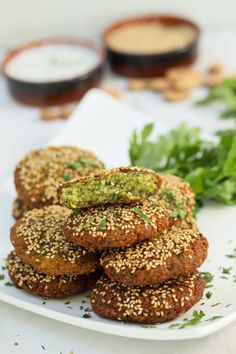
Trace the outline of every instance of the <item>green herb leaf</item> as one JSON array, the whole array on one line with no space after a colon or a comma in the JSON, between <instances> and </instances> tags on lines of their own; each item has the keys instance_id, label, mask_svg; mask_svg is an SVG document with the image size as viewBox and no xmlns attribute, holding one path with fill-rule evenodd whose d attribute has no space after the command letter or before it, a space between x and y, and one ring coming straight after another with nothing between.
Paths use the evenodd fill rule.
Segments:
<instances>
[{"instance_id":1,"label":"green herb leaf","mask_svg":"<svg viewBox=\"0 0 236 354\"><path fill-rule=\"evenodd\" d=\"M96 231L100 231L106 227L107 226L107 222L106 219L102 219L99 224L97 228L96 227Z\"/></svg>"},{"instance_id":2,"label":"green herb leaf","mask_svg":"<svg viewBox=\"0 0 236 354\"><path fill-rule=\"evenodd\" d=\"M222 271L223 274L230 274L230 272L232 269L232 267L228 267L230 268L223 268Z\"/></svg>"},{"instance_id":3,"label":"green herb leaf","mask_svg":"<svg viewBox=\"0 0 236 354\"><path fill-rule=\"evenodd\" d=\"M210 318L204 321L213 321L224 317L222 316L214 316Z\"/></svg>"},{"instance_id":4,"label":"green herb leaf","mask_svg":"<svg viewBox=\"0 0 236 354\"><path fill-rule=\"evenodd\" d=\"M196 196L196 200L198 208L202 206L204 202L211 199L226 204L231 205L236 204L236 129L222 132L216 134L215 142L209 142L202 139L198 128L188 128L184 123L175 129L170 130L166 135L159 136L155 139L149 139L154 127L149 124L140 132L135 131L131 139L129 150L130 161L132 165L149 168L155 171L160 172L170 173L183 178L189 182ZM183 215L180 213L179 218ZM181 210L181 208L176 209Z\"/></svg>"},{"instance_id":5,"label":"green herb leaf","mask_svg":"<svg viewBox=\"0 0 236 354\"><path fill-rule=\"evenodd\" d=\"M236 248L234 248L233 251L233 253L228 255L225 255L229 258L236 258Z\"/></svg>"},{"instance_id":6,"label":"green herb leaf","mask_svg":"<svg viewBox=\"0 0 236 354\"><path fill-rule=\"evenodd\" d=\"M140 217L146 222L149 224L152 224L152 222L151 218L150 218L137 207L135 207L131 209L134 213Z\"/></svg>"},{"instance_id":7,"label":"green herb leaf","mask_svg":"<svg viewBox=\"0 0 236 354\"><path fill-rule=\"evenodd\" d=\"M205 314L201 309L199 312L195 310L193 313L193 315L192 319L191 319L187 321L178 328L183 329L189 326L193 326L198 324L202 322L202 318L206 315Z\"/></svg>"},{"instance_id":8,"label":"green herb leaf","mask_svg":"<svg viewBox=\"0 0 236 354\"><path fill-rule=\"evenodd\" d=\"M63 175L63 179L64 181L68 181L72 179L73 178L69 175L65 175L67 174Z\"/></svg>"},{"instance_id":9,"label":"green herb leaf","mask_svg":"<svg viewBox=\"0 0 236 354\"><path fill-rule=\"evenodd\" d=\"M212 292L208 291L206 294L206 298L209 299L211 298L212 294Z\"/></svg>"},{"instance_id":10,"label":"green herb leaf","mask_svg":"<svg viewBox=\"0 0 236 354\"><path fill-rule=\"evenodd\" d=\"M211 283L213 281L214 277L210 272L201 272L202 275L206 283L207 284Z\"/></svg>"},{"instance_id":11,"label":"green herb leaf","mask_svg":"<svg viewBox=\"0 0 236 354\"><path fill-rule=\"evenodd\" d=\"M221 302L217 302L219 303L212 304L211 307L215 307L221 304Z\"/></svg>"},{"instance_id":12,"label":"green herb leaf","mask_svg":"<svg viewBox=\"0 0 236 354\"><path fill-rule=\"evenodd\" d=\"M87 313L85 313L82 317L87 319L91 318L91 315Z\"/></svg>"},{"instance_id":13,"label":"green herb leaf","mask_svg":"<svg viewBox=\"0 0 236 354\"><path fill-rule=\"evenodd\" d=\"M225 106L225 110L221 113L220 117L224 119L231 118L236 118L236 79L232 78L228 78L223 81L223 83L216 87L211 90L207 96L203 99L197 102L197 105L205 105L216 102L221 102Z\"/></svg>"}]
</instances>

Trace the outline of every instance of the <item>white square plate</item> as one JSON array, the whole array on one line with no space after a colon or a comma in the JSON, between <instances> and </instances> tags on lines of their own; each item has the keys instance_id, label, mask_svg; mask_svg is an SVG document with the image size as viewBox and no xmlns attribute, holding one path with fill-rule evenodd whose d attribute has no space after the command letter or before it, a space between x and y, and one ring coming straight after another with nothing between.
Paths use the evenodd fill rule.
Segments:
<instances>
[{"instance_id":1,"label":"white square plate","mask_svg":"<svg viewBox=\"0 0 236 354\"><path fill-rule=\"evenodd\" d=\"M75 296L65 300L44 300L40 297L36 297L12 286L5 286L9 280L5 270L1 271L5 274L5 279L0 281L0 299L16 306L60 321L89 329L121 336L157 340L166 340L187 339L206 336L222 328L236 319L236 259L227 257L236 248L235 231L235 223L236 207L221 206L212 204L202 209L198 217L198 223L202 232L207 236L210 246L208 259L201 270L210 272L214 275L213 286L205 291L211 291L213 296L209 299L204 295L203 299L188 312L174 321L154 326L143 326L136 324L126 324L101 318L92 312L90 318L82 317L90 306L89 299L86 295ZM80 104L63 131L52 141L49 145L60 145L64 144L75 145L93 151L110 167L129 164L128 155L128 149L130 136L135 128L140 129L144 124L153 120L146 117L98 90L91 90ZM11 215L12 204L15 194L12 179L0 187L0 207L1 212L0 235L0 264L4 267L4 259L12 248L9 239L9 229L13 222ZM199 311L204 311L205 315L199 324L181 329L171 329L170 324L175 323L184 323L184 318L191 319L194 310ZM171 127L165 122L155 120L158 133L164 133ZM230 269L230 274L224 274L222 267ZM209 134L210 128L208 124L206 133Z\"/></svg>"}]
</instances>

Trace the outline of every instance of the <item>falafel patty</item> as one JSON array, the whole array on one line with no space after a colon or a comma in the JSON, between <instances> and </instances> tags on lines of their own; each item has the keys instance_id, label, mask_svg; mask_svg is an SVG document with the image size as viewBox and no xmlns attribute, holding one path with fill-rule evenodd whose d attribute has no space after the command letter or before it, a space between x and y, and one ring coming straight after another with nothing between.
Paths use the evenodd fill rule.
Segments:
<instances>
[{"instance_id":1,"label":"falafel patty","mask_svg":"<svg viewBox=\"0 0 236 354\"><path fill-rule=\"evenodd\" d=\"M161 201L168 210L173 223L179 222L187 217L192 216L195 205L195 196L193 191L189 183L185 181L181 178L173 175L164 174L160 174L162 181L161 187L159 192L155 195L157 203Z\"/></svg>"},{"instance_id":2,"label":"falafel patty","mask_svg":"<svg viewBox=\"0 0 236 354\"><path fill-rule=\"evenodd\" d=\"M32 294L48 298L61 298L72 295L81 293L91 288L96 282L99 276L97 272L94 272L88 275L70 276L65 275L59 276L52 276L37 272L35 269L28 265L26 265L22 262L21 258L17 256L14 251L9 254L7 259L6 264L8 271L10 277L12 281L16 286L25 290Z\"/></svg>"},{"instance_id":3,"label":"falafel patty","mask_svg":"<svg viewBox=\"0 0 236 354\"><path fill-rule=\"evenodd\" d=\"M150 240L146 240L131 247L120 249L111 249L104 252L100 259L100 263L106 274L111 280L132 286L144 286L166 281L184 275L191 273L197 270L207 257L208 245L207 239L200 234L196 229L190 228L188 224L183 223L178 226L172 226L170 230L164 230L160 236Z\"/></svg>"},{"instance_id":4,"label":"falafel patty","mask_svg":"<svg viewBox=\"0 0 236 354\"><path fill-rule=\"evenodd\" d=\"M95 270L99 262L98 255L75 245L64 236L63 229L67 219L71 212L65 208L57 205L53 205L39 209L34 209L28 212L12 227L10 237L13 245L18 256L20 256L24 263L30 265L39 272L50 275L77 275L90 273Z\"/></svg>"},{"instance_id":5,"label":"falafel patty","mask_svg":"<svg viewBox=\"0 0 236 354\"><path fill-rule=\"evenodd\" d=\"M58 191L60 204L72 209L79 208L88 208L100 205L111 204L130 204L140 202L146 199L157 192L160 189L161 179L158 174L151 170L147 169L129 166L131 167L122 167L100 172L96 174L88 176L80 177L74 180L64 183L60 186Z\"/></svg>"},{"instance_id":6,"label":"falafel patty","mask_svg":"<svg viewBox=\"0 0 236 354\"><path fill-rule=\"evenodd\" d=\"M25 156L16 166L14 177L16 189L20 199L26 204L29 209L44 207L45 205L58 204L57 189L61 182L66 181L81 176L100 171L104 166L102 162L98 160L94 154L90 152L82 150L76 147L64 146L59 147L49 147L42 149L32 151Z\"/></svg>"},{"instance_id":7,"label":"falafel patty","mask_svg":"<svg viewBox=\"0 0 236 354\"><path fill-rule=\"evenodd\" d=\"M20 219L29 209L28 208L22 200L18 198L16 198L13 203L12 215L13 217L16 221Z\"/></svg>"},{"instance_id":8,"label":"falafel patty","mask_svg":"<svg viewBox=\"0 0 236 354\"><path fill-rule=\"evenodd\" d=\"M90 295L93 310L100 316L113 319L125 321L141 323L160 323L174 318L186 312L196 303L201 299L205 286L205 282L199 272L195 273L159 284L143 287L132 287L122 284L114 282L105 277L98 280Z\"/></svg>"},{"instance_id":9,"label":"falafel patty","mask_svg":"<svg viewBox=\"0 0 236 354\"><path fill-rule=\"evenodd\" d=\"M130 246L145 239L149 239L157 236L165 229L169 226L170 222L169 211L163 207L161 203L157 204L154 198L150 197L141 204L131 205L118 205L100 206L72 213L67 222L64 231L65 236L74 243L82 246L90 250L102 250L113 247L125 247Z\"/></svg>"}]
</instances>

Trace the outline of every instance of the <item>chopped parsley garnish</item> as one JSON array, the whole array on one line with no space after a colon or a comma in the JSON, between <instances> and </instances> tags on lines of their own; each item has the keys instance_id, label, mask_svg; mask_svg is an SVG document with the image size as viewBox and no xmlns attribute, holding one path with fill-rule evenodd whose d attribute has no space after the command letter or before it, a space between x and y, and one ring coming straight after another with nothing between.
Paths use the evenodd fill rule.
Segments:
<instances>
[{"instance_id":1,"label":"chopped parsley garnish","mask_svg":"<svg viewBox=\"0 0 236 354\"><path fill-rule=\"evenodd\" d=\"M221 302L217 302L219 303L212 304L211 307L215 307L221 304Z\"/></svg>"},{"instance_id":2,"label":"chopped parsley garnish","mask_svg":"<svg viewBox=\"0 0 236 354\"><path fill-rule=\"evenodd\" d=\"M63 174L63 179L64 181L68 181L72 179L73 178L69 175L65 174L64 176Z\"/></svg>"},{"instance_id":3,"label":"chopped parsley garnish","mask_svg":"<svg viewBox=\"0 0 236 354\"><path fill-rule=\"evenodd\" d=\"M236 247L235 249L234 247L233 252L234 253L226 255L228 258L236 258Z\"/></svg>"},{"instance_id":4,"label":"chopped parsley garnish","mask_svg":"<svg viewBox=\"0 0 236 354\"><path fill-rule=\"evenodd\" d=\"M149 168L155 171L169 173L184 178L191 186L196 196L196 201L199 208L203 205L205 201L210 199L225 204L231 205L236 204L236 129L227 130L216 134L216 139L211 141L205 141L201 136L201 132L199 128L190 128L183 124L176 128L169 131L166 135L162 135L152 139L151 135L154 129L154 124L149 124L143 127L141 132L134 131L130 143L129 150L129 154L131 165Z\"/></svg>"},{"instance_id":5,"label":"chopped parsley garnish","mask_svg":"<svg viewBox=\"0 0 236 354\"><path fill-rule=\"evenodd\" d=\"M63 304L68 305L72 302L68 301L67 301Z\"/></svg>"},{"instance_id":6,"label":"chopped parsley garnish","mask_svg":"<svg viewBox=\"0 0 236 354\"><path fill-rule=\"evenodd\" d=\"M213 281L214 277L210 272L201 272L202 275L206 283L206 285L211 285L210 283Z\"/></svg>"},{"instance_id":7,"label":"chopped parsley garnish","mask_svg":"<svg viewBox=\"0 0 236 354\"><path fill-rule=\"evenodd\" d=\"M14 284L10 282L6 282L4 285L8 287L14 286Z\"/></svg>"},{"instance_id":8,"label":"chopped parsley garnish","mask_svg":"<svg viewBox=\"0 0 236 354\"><path fill-rule=\"evenodd\" d=\"M224 317L222 316L214 316L210 318L204 321L213 321Z\"/></svg>"},{"instance_id":9,"label":"chopped parsley garnish","mask_svg":"<svg viewBox=\"0 0 236 354\"><path fill-rule=\"evenodd\" d=\"M83 170L87 167L97 167L104 168L103 164L98 161L89 159L87 157L83 156L80 159L74 162L70 163L67 164L67 167L73 170Z\"/></svg>"},{"instance_id":10,"label":"chopped parsley garnish","mask_svg":"<svg viewBox=\"0 0 236 354\"><path fill-rule=\"evenodd\" d=\"M137 207L135 207L131 209L134 213L140 217L146 222L149 224L152 224L152 222L151 218L150 218Z\"/></svg>"},{"instance_id":11,"label":"chopped parsley garnish","mask_svg":"<svg viewBox=\"0 0 236 354\"><path fill-rule=\"evenodd\" d=\"M96 231L100 231L105 228L106 228L107 224L107 220L106 219L102 219L96 229Z\"/></svg>"},{"instance_id":12,"label":"chopped parsley garnish","mask_svg":"<svg viewBox=\"0 0 236 354\"><path fill-rule=\"evenodd\" d=\"M182 219L184 219L186 216L186 212L182 210L175 210L177 211L173 211L170 213L170 217L175 218L177 217L178 219L178 217Z\"/></svg>"},{"instance_id":13,"label":"chopped parsley garnish","mask_svg":"<svg viewBox=\"0 0 236 354\"><path fill-rule=\"evenodd\" d=\"M224 307L226 308L232 305L233 304L228 304Z\"/></svg>"},{"instance_id":14,"label":"chopped parsley garnish","mask_svg":"<svg viewBox=\"0 0 236 354\"><path fill-rule=\"evenodd\" d=\"M42 344L41 347L44 351L45 349L45 348Z\"/></svg>"},{"instance_id":15,"label":"chopped parsley garnish","mask_svg":"<svg viewBox=\"0 0 236 354\"><path fill-rule=\"evenodd\" d=\"M197 105L205 105L216 102L220 102L224 104L225 110L220 114L220 118L224 119L229 118L236 118L236 79L232 78L226 78L221 84L211 90L207 96L203 99L197 102Z\"/></svg>"},{"instance_id":16,"label":"chopped parsley garnish","mask_svg":"<svg viewBox=\"0 0 236 354\"><path fill-rule=\"evenodd\" d=\"M222 273L225 274L230 274L230 272L232 269L232 267L228 267L230 268L222 268Z\"/></svg>"},{"instance_id":17,"label":"chopped parsley garnish","mask_svg":"<svg viewBox=\"0 0 236 354\"><path fill-rule=\"evenodd\" d=\"M2 280L6 277L5 276L4 274L0 274L0 280Z\"/></svg>"},{"instance_id":18,"label":"chopped parsley garnish","mask_svg":"<svg viewBox=\"0 0 236 354\"><path fill-rule=\"evenodd\" d=\"M187 327L196 325L202 322L202 318L206 315L205 314L201 309L199 312L195 310L192 315L193 316L190 320L184 319L185 322L181 324L182 323L175 323L169 326L169 328L176 328L183 329Z\"/></svg>"},{"instance_id":19,"label":"chopped parsley garnish","mask_svg":"<svg viewBox=\"0 0 236 354\"><path fill-rule=\"evenodd\" d=\"M20 344L18 342L14 342L14 345L17 346Z\"/></svg>"},{"instance_id":20,"label":"chopped parsley garnish","mask_svg":"<svg viewBox=\"0 0 236 354\"><path fill-rule=\"evenodd\" d=\"M84 313L82 317L87 319L91 318L91 315L89 313L85 313L85 315Z\"/></svg>"},{"instance_id":21,"label":"chopped parsley garnish","mask_svg":"<svg viewBox=\"0 0 236 354\"><path fill-rule=\"evenodd\" d=\"M222 279L226 279L227 281L228 277L224 276L221 276L220 278Z\"/></svg>"},{"instance_id":22,"label":"chopped parsley garnish","mask_svg":"<svg viewBox=\"0 0 236 354\"><path fill-rule=\"evenodd\" d=\"M212 294L212 292L208 291L206 294L206 298L209 299L211 298Z\"/></svg>"}]
</instances>

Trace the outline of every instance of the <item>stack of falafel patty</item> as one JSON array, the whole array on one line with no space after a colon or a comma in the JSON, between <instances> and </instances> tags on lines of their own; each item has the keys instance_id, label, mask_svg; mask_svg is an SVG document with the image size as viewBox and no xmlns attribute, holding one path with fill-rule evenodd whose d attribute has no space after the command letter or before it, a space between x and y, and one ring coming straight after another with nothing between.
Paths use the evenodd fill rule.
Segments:
<instances>
[{"instance_id":1,"label":"stack of falafel patty","mask_svg":"<svg viewBox=\"0 0 236 354\"><path fill-rule=\"evenodd\" d=\"M49 298L59 298L80 293L91 288L91 303L95 312L104 317L142 323L157 323L171 319L188 310L202 297L205 283L197 269L207 257L208 244L206 238L200 234L192 217L194 205L194 195L189 185L178 177L167 175L160 175L150 170L133 167L123 167L106 171L102 162L92 153L73 147L49 147L28 153L18 164L15 171L15 184L18 197L14 204L13 214L17 221L11 230L11 241L15 249L10 254L7 259L7 266L10 277L15 285L33 294ZM102 277L100 267L104 270Z\"/></svg>"},{"instance_id":2,"label":"stack of falafel patty","mask_svg":"<svg viewBox=\"0 0 236 354\"><path fill-rule=\"evenodd\" d=\"M171 319L185 312L201 299L205 286L205 282L197 270L207 257L208 243L205 237L201 235L192 217L194 205L194 195L188 183L175 176L167 175L159 175L150 170L133 167L123 167L76 179L62 184L59 188L58 194L60 203L66 207L73 210L69 217L64 230L65 237L75 244L80 246L91 252L101 251L100 263L105 273L96 283L91 293L91 303L94 311L101 316L119 320L143 323L160 323Z\"/></svg>"},{"instance_id":3,"label":"stack of falafel patty","mask_svg":"<svg viewBox=\"0 0 236 354\"><path fill-rule=\"evenodd\" d=\"M71 214L70 210L65 207L58 205L57 190L60 183L76 177L100 171L105 166L92 153L73 147L50 147L30 152L18 164L15 171L15 184L18 197L13 206L13 215L17 221L11 230L10 237L15 249L9 255L6 262L9 275L15 285L33 294L49 298L60 298L80 293L90 288L94 285L99 275L97 271L99 264L99 255L95 252L91 252L73 243L64 236L64 227Z\"/></svg>"}]
</instances>

